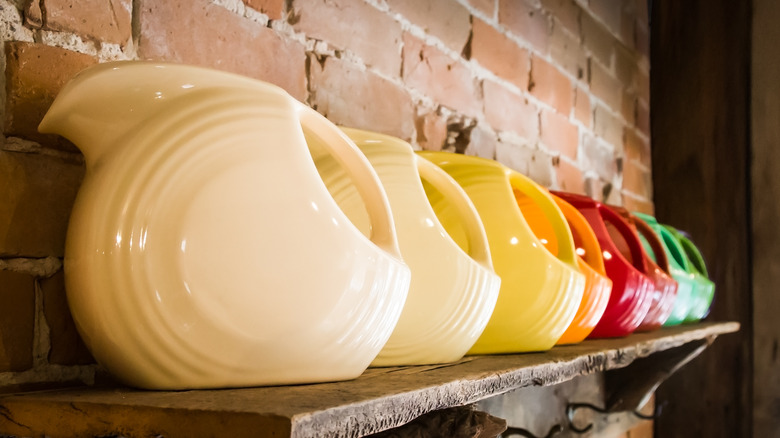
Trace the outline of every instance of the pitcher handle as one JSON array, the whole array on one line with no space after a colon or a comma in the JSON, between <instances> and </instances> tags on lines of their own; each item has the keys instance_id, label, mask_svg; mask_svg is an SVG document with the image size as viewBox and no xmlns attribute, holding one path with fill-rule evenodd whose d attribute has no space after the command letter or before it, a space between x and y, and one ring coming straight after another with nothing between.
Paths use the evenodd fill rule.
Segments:
<instances>
[{"instance_id":1,"label":"pitcher handle","mask_svg":"<svg viewBox=\"0 0 780 438\"><path fill-rule=\"evenodd\" d=\"M450 200L457 211L466 230L469 250L468 255L481 265L493 271L492 259L487 241L485 229L475 207L462 187L443 170L423 157L415 155L418 171L423 178Z\"/></svg>"},{"instance_id":2,"label":"pitcher handle","mask_svg":"<svg viewBox=\"0 0 780 438\"><path fill-rule=\"evenodd\" d=\"M634 267L640 270L643 274L647 273L647 267L645 262L643 250L637 234L623 218L607 206L598 202L598 210L604 220L612 224L622 236L629 248Z\"/></svg>"},{"instance_id":3,"label":"pitcher handle","mask_svg":"<svg viewBox=\"0 0 780 438\"><path fill-rule=\"evenodd\" d=\"M560 209L552 198L550 193L527 177L509 168L505 168L511 186L531 198L542 211L552 226L558 243L558 259L576 267L576 253L574 247L574 241L569 227Z\"/></svg>"},{"instance_id":4,"label":"pitcher handle","mask_svg":"<svg viewBox=\"0 0 780 438\"><path fill-rule=\"evenodd\" d=\"M301 103L296 102L300 122L304 127L323 139L324 146L328 151L345 170L352 179L365 205L371 225L370 230L370 240L378 246L400 260L402 259L394 223L386 194L375 171L367 159L351 139L337 127L316 111Z\"/></svg>"},{"instance_id":5,"label":"pitcher handle","mask_svg":"<svg viewBox=\"0 0 780 438\"><path fill-rule=\"evenodd\" d=\"M648 224L641 219L635 216L634 222L638 232L643 235L650 246L655 256L658 266L663 270L668 273L670 272L669 262L662 244L659 237Z\"/></svg>"},{"instance_id":6,"label":"pitcher handle","mask_svg":"<svg viewBox=\"0 0 780 438\"><path fill-rule=\"evenodd\" d=\"M572 230L576 230L577 234L579 235L582 246L585 251L583 258L585 262L600 274L606 275L602 252L596 235L584 216L573 206L561 198L553 194L552 196L554 200L563 213Z\"/></svg>"}]
</instances>

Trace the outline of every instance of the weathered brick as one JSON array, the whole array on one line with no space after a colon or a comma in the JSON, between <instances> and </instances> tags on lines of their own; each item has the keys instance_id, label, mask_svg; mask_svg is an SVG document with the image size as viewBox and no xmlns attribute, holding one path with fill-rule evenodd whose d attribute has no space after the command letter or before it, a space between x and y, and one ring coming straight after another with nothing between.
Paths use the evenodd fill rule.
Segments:
<instances>
[{"instance_id":1,"label":"weathered brick","mask_svg":"<svg viewBox=\"0 0 780 438\"><path fill-rule=\"evenodd\" d=\"M616 44L615 51L615 76L626 88L633 88L635 85L635 75L638 74L637 61L635 53L625 47Z\"/></svg>"},{"instance_id":2,"label":"weathered brick","mask_svg":"<svg viewBox=\"0 0 780 438\"><path fill-rule=\"evenodd\" d=\"M425 44L419 39L407 33L403 38L404 42L403 55L403 77L406 84L430 97L443 106L459 111L468 116L477 116L481 106L475 82L470 70L461 59L453 59L435 47Z\"/></svg>"},{"instance_id":3,"label":"weathered brick","mask_svg":"<svg viewBox=\"0 0 780 438\"><path fill-rule=\"evenodd\" d=\"M267 15L272 20L278 20L282 18L285 4L285 0L242 0L248 6Z\"/></svg>"},{"instance_id":4,"label":"weathered brick","mask_svg":"<svg viewBox=\"0 0 780 438\"><path fill-rule=\"evenodd\" d=\"M634 80L638 96L645 100L648 103L650 99L650 79L648 75L639 69L635 70Z\"/></svg>"},{"instance_id":5,"label":"weathered brick","mask_svg":"<svg viewBox=\"0 0 780 438\"><path fill-rule=\"evenodd\" d=\"M626 122L628 126L634 126L636 119L636 105L637 99L635 95L632 91L624 90L621 105L621 109L620 113Z\"/></svg>"},{"instance_id":6,"label":"weathered brick","mask_svg":"<svg viewBox=\"0 0 780 438\"><path fill-rule=\"evenodd\" d=\"M415 125L417 133L417 142L423 150L427 150L438 151L442 150L445 145L447 138L447 118L434 111L423 113L418 115L415 120Z\"/></svg>"},{"instance_id":7,"label":"weathered brick","mask_svg":"<svg viewBox=\"0 0 780 438\"><path fill-rule=\"evenodd\" d=\"M582 48L579 39L561 26L554 26L550 42L550 54L555 64L575 78L579 80L587 80L588 59L585 52Z\"/></svg>"},{"instance_id":8,"label":"weathered brick","mask_svg":"<svg viewBox=\"0 0 780 438\"><path fill-rule=\"evenodd\" d=\"M638 98L636 108L636 127L647 136L651 135L650 134L650 110L649 106L646 102Z\"/></svg>"},{"instance_id":9,"label":"weathered brick","mask_svg":"<svg viewBox=\"0 0 780 438\"><path fill-rule=\"evenodd\" d=\"M621 29L622 7L623 6L621 1L609 0L589 0L589 8L606 26L613 34L619 34Z\"/></svg>"},{"instance_id":10,"label":"weathered brick","mask_svg":"<svg viewBox=\"0 0 780 438\"><path fill-rule=\"evenodd\" d=\"M584 13L581 16L582 34L584 44L601 63L607 66L611 66L615 43L615 39L605 27L594 19L590 14Z\"/></svg>"},{"instance_id":11,"label":"weathered brick","mask_svg":"<svg viewBox=\"0 0 780 438\"><path fill-rule=\"evenodd\" d=\"M620 81L613 77L611 73L597 62L591 62L590 89L593 95L600 99L611 108L616 111L620 111L622 102L623 86Z\"/></svg>"},{"instance_id":12,"label":"weathered brick","mask_svg":"<svg viewBox=\"0 0 780 438\"><path fill-rule=\"evenodd\" d=\"M565 160L560 160L556 170L556 179L558 187L563 191L581 194L585 194L585 190L584 177L582 171L576 166Z\"/></svg>"},{"instance_id":13,"label":"weathered brick","mask_svg":"<svg viewBox=\"0 0 780 438\"><path fill-rule=\"evenodd\" d=\"M472 129L470 136L469 143L465 151L465 155L477 156L490 159L495 159L498 140L495 134L484 127L477 126Z\"/></svg>"},{"instance_id":14,"label":"weathered brick","mask_svg":"<svg viewBox=\"0 0 780 438\"><path fill-rule=\"evenodd\" d=\"M650 200L639 199L635 197L630 195L624 194L622 197L622 205L631 212L636 211L652 215L656 214L655 213L654 209L654 205Z\"/></svg>"},{"instance_id":15,"label":"weathered brick","mask_svg":"<svg viewBox=\"0 0 780 438\"><path fill-rule=\"evenodd\" d=\"M652 163L651 148L649 142L638 135L636 133L633 129L627 128L626 127L624 135L624 142L625 158L628 160L633 160L638 162L649 169Z\"/></svg>"},{"instance_id":16,"label":"weathered brick","mask_svg":"<svg viewBox=\"0 0 780 438\"><path fill-rule=\"evenodd\" d=\"M348 49L358 55L368 65L389 76L398 77L401 69L401 50L402 34L401 25L389 16L361 0L336 0L332 1L312 0L294 0L293 5L293 16L290 20L296 30L306 33L308 37L322 40L339 49Z\"/></svg>"},{"instance_id":17,"label":"weathered brick","mask_svg":"<svg viewBox=\"0 0 780 438\"><path fill-rule=\"evenodd\" d=\"M341 59L329 57L320 62L312 56L310 72L312 91L310 98L312 106L335 123L352 127L371 130L399 137L405 140L410 140L414 129L414 109L411 97L403 88L390 81Z\"/></svg>"},{"instance_id":18,"label":"weathered brick","mask_svg":"<svg viewBox=\"0 0 780 438\"><path fill-rule=\"evenodd\" d=\"M79 334L77 330L69 309L65 291L64 277L63 272L60 271L51 277L38 280L42 293L44 314L49 330L50 342L49 363L64 365L78 365L94 363L94 360Z\"/></svg>"},{"instance_id":19,"label":"weathered brick","mask_svg":"<svg viewBox=\"0 0 780 438\"><path fill-rule=\"evenodd\" d=\"M131 22L132 0L28 0L25 9L26 24L31 27L55 31L72 32L85 38L101 42L119 44L124 46L131 40Z\"/></svg>"},{"instance_id":20,"label":"weathered brick","mask_svg":"<svg viewBox=\"0 0 780 438\"><path fill-rule=\"evenodd\" d=\"M573 103L573 92L571 80L558 70L557 67L538 57L534 56L531 63L531 80L529 86L529 92L542 101L550 105L562 114L569 114Z\"/></svg>"},{"instance_id":21,"label":"weathered brick","mask_svg":"<svg viewBox=\"0 0 780 438\"><path fill-rule=\"evenodd\" d=\"M541 126L541 140L550 150L557 151L573 160L577 159L577 152L579 144L579 136L578 127L570 122L568 118L551 110L543 109L540 116Z\"/></svg>"},{"instance_id":22,"label":"weathered brick","mask_svg":"<svg viewBox=\"0 0 780 438\"><path fill-rule=\"evenodd\" d=\"M583 12L579 5L572 0L542 0L541 3L544 9L550 12L551 15L570 32L576 35L580 35L580 14Z\"/></svg>"},{"instance_id":23,"label":"weathered brick","mask_svg":"<svg viewBox=\"0 0 780 438\"><path fill-rule=\"evenodd\" d=\"M623 166L623 178L622 189L630 192L646 199L652 199L652 180L650 171L642 168L633 160L626 160Z\"/></svg>"},{"instance_id":24,"label":"weathered brick","mask_svg":"<svg viewBox=\"0 0 780 438\"><path fill-rule=\"evenodd\" d=\"M61 137L54 135L45 135L38 133L37 127L61 88L77 73L87 67L97 63L96 59L90 56L55 47L35 43L17 42L5 42L6 60L6 100L3 133L7 136L15 136L35 141L45 146L68 150L76 150L73 145Z\"/></svg>"},{"instance_id":25,"label":"weathered brick","mask_svg":"<svg viewBox=\"0 0 780 438\"><path fill-rule=\"evenodd\" d=\"M594 111L594 132L603 139L617 148L622 145L623 122L617 117L612 114L604 106L597 104Z\"/></svg>"},{"instance_id":26,"label":"weathered brick","mask_svg":"<svg viewBox=\"0 0 780 438\"><path fill-rule=\"evenodd\" d=\"M521 89L527 89L529 77L529 55L527 50L519 46L512 40L489 24L475 17L473 21L473 34L471 46L471 54L473 59L500 77L515 84Z\"/></svg>"},{"instance_id":27,"label":"weathered brick","mask_svg":"<svg viewBox=\"0 0 780 438\"><path fill-rule=\"evenodd\" d=\"M620 32L619 33L620 39L627 48L632 49L635 47L635 32L636 12L633 2L624 2L621 14Z\"/></svg>"},{"instance_id":28,"label":"weathered brick","mask_svg":"<svg viewBox=\"0 0 780 438\"><path fill-rule=\"evenodd\" d=\"M598 176L605 181L612 181L618 172L615 151L606 146L601 145L595 137L588 135L584 135L581 150L582 155L580 160L584 169L595 171Z\"/></svg>"},{"instance_id":29,"label":"weathered brick","mask_svg":"<svg viewBox=\"0 0 780 438\"><path fill-rule=\"evenodd\" d=\"M644 57L648 58L650 53L650 39L649 30L646 24L637 23L635 27L635 42L637 51Z\"/></svg>"},{"instance_id":30,"label":"weathered brick","mask_svg":"<svg viewBox=\"0 0 780 438\"><path fill-rule=\"evenodd\" d=\"M538 138L539 132L539 121L538 108L527 99L494 82L486 80L483 84L485 107L485 117L488 123L496 130L514 132L532 142Z\"/></svg>"},{"instance_id":31,"label":"weathered brick","mask_svg":"<svg viewBox=\"0 0 780 438\"><path fill-rule=\"evenodd\" d=\"M496 13L496 0L466 0L471 6L482 12L490 18L494 18Z\"/></svg>"},{"instance_id":32,"label":"weathered brick","mask_svg":"<svg viewBox=\"0 0 780 438\"><path fill-rule=\"evenodd\" d=\"M635 5L634 9L636 13L636 17L639 22L640 23L646 26L649 21L649 17L648 0L634 0Z\"/></svg>"},{"instance_id":33,"label":"weathered brick","mask_svg":"<svg viewBox=\"0 0 780 438\"><path fill-rule=\"evenodd\" d=\"M34 332L35 306L35 288L34 279L31 275L7 271L0 271L0 372L23 371L31 368L33 356L32 352Z\"/></svg>"},{"instance_id":34,"label":"weathered brick","mask_svg":"<svg viewBox=\"0 0 780 438\"><path fill-rule=\"evenodd\" d=\"M574 117L583 124L586 128L590 128L592 124L592 114L590 100L590 96L587 91L587 90L581 87L577 87L575 91L574 108Z\"/></svg>"},{"instance_id":35,"label":"weathered brick","mask_svg":"<svg viewBox=\"0 0 780 438\"><path fill-rule=\"evenodd\" d=\"M590 177L585 177L584 185L585 195L600 202L604 200L604 182L598 178Z\"/></svg>"},{"instance_id":36,"label":"weathered brick","mask_svg":"<svg viewBox=\"0 0 780 438\"><path fill-rule=\"evenodd\" d=\"M305 53L303 45L293 40L287 39L262 24L245 18L207 0L174 0L168 1L138 0L140 35L138 53L140 58L185 63L214 68L240 74L273 83L283 88L298 100L304 100L306 91Z\"/></svg>"},{"instance_id":37,"label":"weathered brick","mask_svg":"<svg viewBox=\"0 0 780 438\"><path fill-rule=\"evenodd\" d=\"M529 147L529 146L499 141L496 147L496 160L509 167L527 176L539 184L545 187L550 187L552 184L554 171L553 166L553 157L547 152Z\"/></svg>"},{"instance_id":38,"label":"weathered brick","mask_svg":"<svg viewBox=\"0 0 780 438\"><path fill-rule=\"evenodd\" d=\"M0 186L3 200L0 204L0 256L24 256L29 257L62 256L64 252L64 243L68 220L73 203L84 172L83 166L54 157L45 155L0 151Z\"/></svg>"},{"instance_id":39,"label":"weathered brick","mask_svg":"<svg viewBox=\"0 0 780 438\"><path fill-rule=\"evenodd\" d=\"M551 32L551 22L548 16L543 13L542 9L531 0L499 0L498 20L501 25L506 26L509 31L529 42L534 49L539 52L545 54L548 52L549 39Z\"/></svg>"},{"instance_id":40,"label":"weathered brick","mask_svg":"<svg viewBox=\"0 0 780 438\"><path fill-rule=\"evenodd\" d=\"M412 23L421 27L429 34L439 39L448 47L460 53L468 40L471 29L470 15L467 9L452 0L428 0L424 1L414 0L385 0L392 12L398 12Z\"/></svg>"}]
</instances>

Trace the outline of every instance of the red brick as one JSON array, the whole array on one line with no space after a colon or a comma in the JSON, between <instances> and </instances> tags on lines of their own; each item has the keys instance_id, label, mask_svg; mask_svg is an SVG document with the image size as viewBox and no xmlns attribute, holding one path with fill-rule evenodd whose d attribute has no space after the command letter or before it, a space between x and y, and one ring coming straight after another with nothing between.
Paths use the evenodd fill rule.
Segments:
<instances>
[{"instance_id":1,"label":"red brick","mask_svg":"<svg viewBox=\"0 0 780 438\"><path fill-rule=\"evenodd\" d=\"M498 18L501 25L506 26L509 31L529 42L534 49L541 53L546 54L548 50L548 44L551 31L551 23L549 17L543 13L541 9L536 6L532 0L499 0L499 5Z\"/></svg>"},{"instance_id":2,"label":"red brick","mask_svg":"<svg viewBox=\"0 0 780 438\"><path fill-rule=\"evenodd\" d=\"M647 58L649 58L650 48L650 38L649 31L647 25L637 23L635 27L635 42L637 51L642 55Z\"/></svg>"},{"instance_id":3,"label":"red brick","mask_svg":"<svg viewBox=\"0 0 780 438\"><path fill-rule=\"evenodd\" d=\"M310 76L312 92L310 98L312 106L335 123L351 127L371 130L399 137L405 140L410 140L414 129L414 109L411 98L405 90L396 84L373 73L360 68L344 60L328 57L321 63L312 57L311 61Z\"/></svg>"},{"instance_id":4,"label":"red brick","mask_svg":"<svg viewBox=\"0 0 780 438\"><path fill-rule=\"evenodd\" d=\"M50 278L40 279L39 282L43 296L43 303L44 315L49 328L50 342L49 363L64 365L80 365L94 363L94 360L79 334L75 325L69 309L66 297L63 272L61 270Z\"/></svg>"},{"instance_id":5,"label":"red brick","mask_svg":"<svg viewBox=\"0 0 780 438\"><path fill-rule=\"evenodd\" d=\"M537 183L545 187L551 187L554 178L553 158L550 153L538 149L534 149L525 145L520 145L509 143L499 141L496 148L496 160L521 173L527 176Z\"/></svg>"},{"instance_id":6,"label":"red brick","mask_svg":"<svg viewBox=\"0 0 780 438\"><path fill-rule=\"evenodd\" d=\"M30 0L25 10L26 23L31 27L55 31L72 32L85 38L101 42L119 44L125 46L131 38L131 20L132 0L41 0ZM45 11L43 15L41 5Z\"/></svg>"},{"instance_id":7,"label":"red brick","mask_svg":"<svg viewBox=\"0 0 780 438\"><path fill-rule=\"evenodd\" d=\"M398 77L401 69L401 50L402 34L401 25L385 13L380 11L361 0L336 0L332 1L312 0L294 0L293 5L293 16L290 20L296 30L305 33L308 37L324 41L338 49L348 49L358 55L366 64L391 77Z\"/></svg>"},{"instance_id":8,"label":"red brick","mask_svg":"<svg viewBox=\"0 0 780 438\"><path fill-rule=\"evenodd\" d=\"M550 42L550 54L555 64L562 69L578 80L586 80L588 64L588 59L586 53L582 48L579 39L571 34L561 26L554 26Z\"/></svg>"},{"instance_id":9,"label":"red brick","mask_svg":"<svg viewBox=\"0 0 780 438\"><path fill-rule=\"evenodd\" d=\"M582 144L580 161L583 165L583 168L593 171L604 181L612 181L618 172L617 166L617 162L614 151L608 147L600 144L597 139L589 135L584 135Z\"/></svg>"},{"instance_id":10,"label":"red brick","mask_svg":"<svg viewBox=\"0 0 780 438\"><path fill-rule=\"evenodd\" d=\"M636 211L652 215L656 214L655 213L654 208L654 204L650 201L642 199L638 199L633 196L624 194L622 197L622 205L627 209L632 212Z\"/></svg>"},{"instance_id":11,"label":"red brick","mask_svg":"<svg viewBox=\"0 0 780 438\"><path fill-rule=\"evenodd\" d=\"M465 0L468 4L487 15L488 17L493 18L495 17L496 9L496 0Z\"/></svg>"},{"instance_id":12,"label":"red brick","mask_svg":"<svg viewBox=\"0 0 780 438\"><path fill-rule=\"evenodd\" d=\"M3 202L0 202L0 256L18 256L31 257L62 256L69 215L84 172L82 165L47 155L0 151L0 186L3 190Z\"/></svg>"},{"instance_id":13,"label":"red brick","mask_svg":"<svg viewBox=\"0 0 780 438\"><path fill-rule=\"evenodd\" d=\"M650 111L649 106L646 102L641 99L638 99L636 109L636 127L647 136L651 135L650 134Z\"/></svg>"},{"instance_id":14,"label":"red brick","mask_svg":"<svg viewBox=\"0 0 780 438\"><path fill-rule=\"evenodd\" d=\"M553 65L542 59L536 56L532 57L531 77L531 81L529 85L529 92L542 101L550 105L562 114L569 114L571 110L573 101L573 93L571 81Z\"/></svg>"},{"instance_id":15,"label":"red brick","mask_svg":"<svg viewBox=\"0 0 780 438\"><path fill-rule=\"evenodd\" d=\"M521 89L527 89L529 77L529 55L527 50L518 46L513 40L478 18L474 17L473 21L473 34L471 46L471 54L473 59L500 77L515 84Z\"/></svg>"},{"instance_id":16,"label":"red brick","mask_svg":"<svg viewBox=\"0 0 780 438\"><path fill-rule=\"evenodd\" d=\"M538 138L539 132L539 121L538 108L527 99L494 82L486 80L483 85L485 106L485 117L488 123L495 129L501 131L512 131L532 142Z\"/></svg>"},{"instance_id":17,"label":"red brick","mask_svg":"<svg viewBox=\"0 0 780 438\"><path fill-rule=\"evenodd\" d=\"M621 29L621 22L623 5L621 1L609 0L589 0L589 8L606 26L609 30L615 34L619 34Z\"/></svg>"},{"instance_id":18,"label":"red brick","mask_svg":"<svg viewBox=\"0 0 780 438\"><path fill-rule=\"evenodd\" d=\"M617 45L615 48L615 77L626 87L634 87L635 83L635 76L638 72L637 64L638 60L634 52L624 47Z\"/></svg>"},{"instance_id":19,"label":"red brick","mask_svg":"<svg viewBox=\"0 0 780 438\"><path fill-rule=\"evenodd\" d=\"M5 42L6 62L6 97L3 133L7 136L14 136L36 141L45 146L68 150L76 150L72 144L59 136L38 134L37 127L61 88L77 73L87 67L97 63L96 59L90 56L55 47L40 44L23 42Z\"/></svg>"},{"instance_id":20,"label":"red brick","mask_svg":"<svg viewBox=\"0 0 780 438\"><path fill-rule=\"evenodd\" d=\"M248 6L267 15L272 20L278 20L282 18L285 4L285 0L242 0Z\"/></svg>"},{"instance_id":21,"label":"red brick","mask_svg":"<svg viewBox=\"0 0 780 438\"><path fill-rule=\"evenodd\" d=\"M636 119L636 107L637 99L633 92L623 90L623 96L621 106L621 114L629 126L634 126Z\"/></svg>"},{"instance_id":22,"label":"red brick","mask_svg":"<svg viewBox=\"0 0 780 438\"><path fill-rule=\"evenodd\" d=\"M409 34L404 34L403 63L403 79L408 86L421 92L443 106L459 111L468 116L476 116L480 110L481 104L479 100L476 86L470 70L461 59L453 59L435 47L426 45L419 39Z\"/></svg>"},{"instance_id":23,"label":"red brick","mask_svg":"<svg viewBox=\"0 0 780 438\"><path fill-rule=\"evenodd\" d=\"M35 290L34 279L31 275L7 271L0 271L0 372L23 371L31 368L33 356L32 352L34 331L35 309Z\"/></svg>"},{"instance_id":24,"label":"red brick","mask_svg":"<svg viewBox=\"0 0 780 438\"><path fill-rule=\"evenodd\" d=\"M607 142L613 145L616 149L622 145L623 123L619 118L611 114L604 106L597 104L594 113L594 133L599 136Z\"/></svg>"},{"instance_id":25,"label":"red brick","mask_svg":"<svg viewBox=\"0 0 780 438\"><path fill-rule=\"evenodd\" d=\"M547 11L570 32L575 35L580 35L580 14L583 12L579 5L572 0L542 0L541 3L543 8Z\"/></svg>"},{"instance_id":26,"label":"red brick","mask_svg":"<svg viewBox=\"0 0 780 438\"><path fill-rule=\"evenodd\" d=\"M586 177L584 183L585 195L600 202L604 202L604 189L605 185L603 181L598 178Z\"/></svg>"},{"instance_id":27,"label":"red brick","mask_svg":"<svg viewBox=\"0 0 780 438\"><path fill-rule=\"evenodd\" d=\"M637 69L635 72L634 79L638 95L648 103L650 99L650 79L648 75L641 70Z\"/></svg>"},{"instance_id":28,"label":"red brick","mask_svg":"<svg viewBox=\"0 0 780 438\"><path fill-rule=\"evenodd\" d=\"M484 128L478 126L472 129L469 139L469 144L465 151L465 155L477 156L490 159L496 159L496 151L498 140L494 133Z\"/></svg>"},{"instance_id":29,"label":"red brick","mask_svg":"<svg viewBox=\"0 0 780 438\"><path fill-rule=\"evenodd\" d=\"M581 16L582 33L584 45L592 52L593 56L606 66L612 66L611 62L613 55L615 43L615 39L605 27L590 15L584 12Z\"/></svg>"},{"instance_id":30,"label":"red brick","mask_svg":"<svg viewBox=\"0 0 780 438\"><path fill-rule=\"evenodd\" d=\"M652 180L650 171L642 168L635 162L631 160L625 160L623 167L623 182L622 187L623 189L646 199L652 199Z\"/></svg>"},{"instance_id":31,"label":"red brick","mask_svg":"<svg viewBox=\"0 0 780 438\"><path fill-rule=\"evenodd\" d=\"M581 87L577 87L575 91L574 112L575 118L583 124L586 128L590 128L592 124L592 114L590 100L590 96L587 91Z\"/></svg>"},{"instance_id":32,"label":"red brick","mask_svg":"<svg viewBox=\"0 0 780 438\"><path fill-rule=\"evenodd\" d=\"M563 191L581 194L585 194L585 190L584 177L582 172L579 168L565 160L560 160L556 170L556 179L558 187Z\"/></svg>"},{"instance_id":33,"label":"red brick","mask_svg":"<svg viewBox=\"0 0 780 438\"><path fill-rule=\"evenodd\" d=\"M635 46L635 30L636 14L634 6L632 2L625 2L622 9L621 16L620 34L619 32L620 39L629 49L633 49Z\"/></svg>"},{"instance_id":34,"label":"red brick","mask_svg":"<svg viewBox=\"0 0 780 438\"><path fill-rule=\"evenodd\" d=\"M541 140L550 150L557 151L573 160L576 160L579 143L579 134L578 127L570 122L568 118L562 115L546 109L541 110L541 136Z\"/></svg>"},{"instance_id":35,"label":"red brick","mask_svg":"<svg viewBox=\"0 0 780 438\"><path fill-rule=\"evenodd\" d=\"M447 118L434 111L417 116L415 120L415 125L417 133L417 142L423 150L441 151L444 147L447 139Z\"/></svg>"},{"instance_id":36,"label":"red brick","mask_svg":"<svg viewBox=\"0 0 780 438\"><path fill-rule=\"evenodd\" d=\"M590 89L591 93L596 97L600 99L607 105L615 111L620 111L622 102L623 86L617 79L613 77L611 73L597 62L591 62Z\"/></svg>"},{"instance_id":37,"label":"red brick","mask_svg":"<svg viewBox=\"0 0 780 438\"><path fill-rule=\"evenodd\" d=\"M649 142L635 133L633 129L627 128L626 127L624 137L625 141L624 144L625 156L627 160L633 160L638 162L649 169L652 163L651 148Z\"/></svg>"},{"instance_id":38,"label":"red brick","mask_svg":"<svg viewBox=\"0 0 780 438\"><path fill-rule=\"evenodd\" d=\"M471 30L470 15L467 9L452 0L385 0L392 12L398 12L412 23L421 27L429 34L439 39L448 47L460 53L468 40Z\"/></svg>"},{"instance_id":39,"label":"red brick","mask_svg":"<svg viewBox=\"0 0 780 438\"><path fill-rule=\"evenodd\" d=\"M168 1L138 0L140 36L138 52L140 58L185 63L214 68L240 74L273 83L283 88L300 101L305 99L306 87L305 56L303 44L284 38L271 29L259 23L242 17L208 0L172 0Z\"/></svg>"}]
</instances>

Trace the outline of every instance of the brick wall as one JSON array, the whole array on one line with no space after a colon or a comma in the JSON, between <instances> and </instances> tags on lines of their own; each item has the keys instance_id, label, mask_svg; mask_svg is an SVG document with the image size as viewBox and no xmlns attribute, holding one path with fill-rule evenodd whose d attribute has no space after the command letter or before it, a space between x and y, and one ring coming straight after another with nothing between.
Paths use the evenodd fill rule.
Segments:
<instances>
[{"instance_id":1,"label":"brick wall","mask_svg":"<svg viewBox=\"0 0 780 438\"><path fill-rule=\"evenodd\" d=\"M585 194L642 211L652 211L649 139L649 38L646 0L12 0L0 0L5 85L1 89L3 139L0 156L0 387L67 381L93 382L97 369L75 330L66 305L61 268L65 233L70 208L85 168L77 148L61 138L37 134L36 126L61 86L78 71L97 62L127 59L155 59L202 65L234 72L276 83L338 124L380 131L406 139L421 149L454 151L497 159L546 186Z\"/></svg>"}]
</instances>

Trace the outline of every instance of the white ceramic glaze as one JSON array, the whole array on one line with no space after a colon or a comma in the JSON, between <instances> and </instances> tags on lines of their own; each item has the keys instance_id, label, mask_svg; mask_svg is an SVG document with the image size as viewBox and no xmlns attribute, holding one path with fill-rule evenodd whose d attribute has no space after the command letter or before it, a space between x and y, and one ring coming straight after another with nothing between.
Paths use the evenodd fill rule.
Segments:
<instances>
[{"instance_id":1,"label":"white ceramic glaze","mask_svg":"<svg viewBox=\"0 0 780 438\"><path fill-rule=\"evenodd\" d=\"M366 156L376 171L388 196L402 255L412 272L409 294L398 324L389 340L372 364L376 366L389 366L446 363L460 360L476 341L488 322L495 306L501 279L494 273L486 235L476 210L467 195L453 179L435 165L416 155L409 144L397 138L372 132L342 128ZM329 187L338 189L331 193L348 217L365 233L369 232L370 224L363 201L345 173L328 154L315 161L322 178ZM422 180L431 185L454 206L468 238L467 253L450 237L440 223L427 199Z\"/></svg>"},{"instance_id":2,"label":"white ceramic glaze","mask_svg":"<svg viewBox=\"0 0 780 438\"><path fill-rule=\"evenodd\" d=\"M328 381L353 378L361 374L384 345L397 322L407 294L410 275L408 267L401 261L387 199L375 173L355 145L335 126L275 86L239 76L197 67L139 62L99 64L77 75L62 91L39 127L41 132L61 134L81 147L88 169L73 210L66 243L65 269L68 300L78 329L97 360L124 382L139 387L161 389L211 388ZM352 177L365 202L372 225L371 239L366 238L338 207L318 175L304 137L304 132L333 154Z\"/></svg>"}]
</instances>

